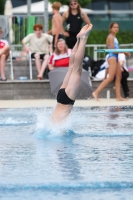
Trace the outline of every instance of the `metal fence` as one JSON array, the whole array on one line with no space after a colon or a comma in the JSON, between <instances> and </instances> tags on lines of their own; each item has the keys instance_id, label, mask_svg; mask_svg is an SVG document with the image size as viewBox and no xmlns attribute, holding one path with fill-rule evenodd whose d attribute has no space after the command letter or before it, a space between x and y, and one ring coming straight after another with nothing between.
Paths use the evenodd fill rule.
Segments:
<instances>
[{"instance_id":1,"label":"metal fence","mask_svg":"<svg viewBox=\"0 0 133 200\"><path fill-rule=\"evenodd\" d=\"M17 15L9 16L5 16L1 15L0 18L0 27L2 27L3 31L3 39L7 39L8 40L10 44L16 45L21 44L22 39L27 35L30 33L33 33L33 26L37 23L42 24L44 28L44 22L45 20L43 15L39 15L33 16L35 15L29 16L23 15L19 16ZM43 30L44 32L46 31L44 30Z\"/></svg>"},{"instance_id":2,"label":"metal fence","mask_svg":"<svg viewBox=\"0 0 133 200\"><path fill-rule=\"evenodd\" d=\"M91 45L87 44L86 46L86 50L87 54L92 56L94 59L94 60L98 60L102 58L105 58L106 54L106 53L97 52L96 50L101 49L102 49L106 48L106 44L89 44ZM131 44L121 44L119 45L121 49L122 48L126 48L127 49L132 48L133 50L133 43ZM131 53L131 57L133 57L133 53ZM130 58L127 59L130 60Z\"/></svg>"},{"instance_id":3,"label":"metal fence","mask_svg":"<svg viewBox=\"0 0 133 200\"><path fill-rule=\"evenodd\" d=\"M106 55L106 53L94 51L98 49L102 49L106 48L106 45L104 44L87 44L86 47L86 54L91 56L94 60L104 59ZM24 57L23 51L23 47L22 44L12 44L11 46L12 54L14 58L23 57ZM133 44L120 44L120 48L128 48L126 49L132 48L133 50ZM127 64L130 65L132 64L133 66L133 53L130 54L132 55L128 58L127 59Z\"/></svg>"},{"instance_id":4,"label":"metal fence","mask_svg":"<svg viewBox=\"0 0 133 200\"><path fill-rule=\"evenodd\" d=\"M44 25L44 17L43 15L39 15L33 16L35 15L29 16L24 15L20 16L15 15L13 16L0 16L0 27L2 27L4 31L4 38L8 40L11 46L13 60L14 59L22 60L26 59L26 56L23 51L22 42L21 42L24 37L28 34L33 32L33 25L37 23ZM90 55L95 60L97 60L105 58L105 53L101 53L94 51L97 49L101 49L106 47L106 45L104 44L90 44L92 45L87 44L86 47L86 54ZM130 58L127 58L127 64L128 66L133 65L133 53L132 53ZM133 44L121 44L120 47L123 48L133 48ZM5 19L5 24L4 22ZM12 32L11 30L12 27Z\"/></svg>"}]
</instances>

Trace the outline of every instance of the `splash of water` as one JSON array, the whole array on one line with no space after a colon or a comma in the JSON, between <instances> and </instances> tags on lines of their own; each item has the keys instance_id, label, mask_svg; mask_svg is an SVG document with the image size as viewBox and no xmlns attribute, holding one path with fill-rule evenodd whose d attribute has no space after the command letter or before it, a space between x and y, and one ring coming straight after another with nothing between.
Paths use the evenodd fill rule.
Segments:
<instances>
[{"instance_id":1,"label":"splash of water","mask_svg":"<svg viewBox=\"0 0 133 200\"><path fill-rule=\"evenodd\" d=\"M125 124L123 124L123 119L126 123L126 120L129 128L131 123L131 120L126 116L124 111L122 111L117 108L112 108L112 106L109 110L109 108L100 108L98 111L98 108L86 108L74 108L73 110L65 122L61 124L54 124L50 121L50 117L53 110L54 109L42 108L43 109L37 111L36 114L36 127L35 134L36 136L41 138L48 137L53 137L70 136L75 135L81 137L85 136L92 137L94 136L101 137L126 136L131 135L131 133L130 129L129 129L125 131ZM128 113L131 114L131 112Z\"/></svg>"}]
</instances>

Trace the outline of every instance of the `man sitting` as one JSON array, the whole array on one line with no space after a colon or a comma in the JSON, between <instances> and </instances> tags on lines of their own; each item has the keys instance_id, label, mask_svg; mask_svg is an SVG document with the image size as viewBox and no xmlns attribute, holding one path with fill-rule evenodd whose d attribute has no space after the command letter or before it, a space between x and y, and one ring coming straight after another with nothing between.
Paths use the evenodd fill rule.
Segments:
<instances>
[{"instance_id":1,"label":"man sitting","mask_svg":"<svg viewBox=\"0 0 133 200\"><path fill-rule=\"evenodd\" d=\"M38 73L37 78L37 79L41 80L43 78L43 74L48 64L49 56L49 52L52 51L52 46L53 36L49 35L46 33L42 33L43 27L41 24L35 24L33 28L34 32L25 37L22 41L22 43L24 46L25 51L27 52L31 51L31 58L35 58L35 61ZM43 60L42 66L40 59L44 59ZM27 43L29 43L29 47L28 48Z\"/></svg>"},{"instance_id":2,"label":"man sitting","mask_svg":"<svg viewBox=\"0 0 133 200\"><path fill-rule=\"evenodd\" d=\"M6 40L0 39L0 74L1 75L0 80L2 81L6 81L7 80L5 76L5 62L9 55L10 48L8 44L8 41ZM0 38L2 37L2 29L0 26Z\"/></svg>"}]
</instances>

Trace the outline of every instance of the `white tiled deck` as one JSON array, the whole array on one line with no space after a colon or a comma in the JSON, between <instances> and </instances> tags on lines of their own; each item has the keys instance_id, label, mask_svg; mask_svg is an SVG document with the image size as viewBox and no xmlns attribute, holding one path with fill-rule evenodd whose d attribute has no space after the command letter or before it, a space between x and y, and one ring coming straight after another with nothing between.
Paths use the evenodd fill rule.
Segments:
<instances>
[{"instance_id":1,"label":"white tiled deck","mask_svg":"<svg viewBox=\"0 0 133 200\"><path fill-rule=\"evenodd\" d=\"M0 108L21 108L38 107L52 107L56 105L56 100L47 99L41 100L0 100ZM133 99L129 99L126 101L116 101L116 99L100 99L100 101L96 101L93 99L89 99L91 100L76 100L75 104L73 105L76 107L82 107L103 106L101 107L108 106L133 106Z\"/></svg>"}]
</instances>

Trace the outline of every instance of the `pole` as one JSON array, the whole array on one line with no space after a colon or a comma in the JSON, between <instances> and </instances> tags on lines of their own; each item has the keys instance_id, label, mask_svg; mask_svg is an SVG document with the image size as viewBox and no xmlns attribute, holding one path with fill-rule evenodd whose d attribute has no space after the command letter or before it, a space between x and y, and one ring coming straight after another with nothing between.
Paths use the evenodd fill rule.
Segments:
<instances>
[{"instance_id":1,"label":"pole","mask_svg":"<svg viewBox=\"0 0 133 200\"><path fill-rule=\"evenodd\" d=\"M30 32L30 23L31 9L31 0L27 0L27 14L28 24L27 31L29 35Z\"/></svg>"},{"instance_id":2,"label":"pole","mask_svg":"<svg viewBox=\"0 0 133 200\"><path fill-rule=\"evenodd\" d=\"M47 32L49 28L48 25L49 18L48 9L48 0L44 0L44 32Z\"/></svg>"},{"instance_id":3,"label":"pole","mask_svg":"<svg viewBox=\"0 0 133 200\"><path fill-rule=\"evenodd\" d=\"M27 0L27 11L29 17L31 14L31 0Z\"/></svg>"}]
</instances>

